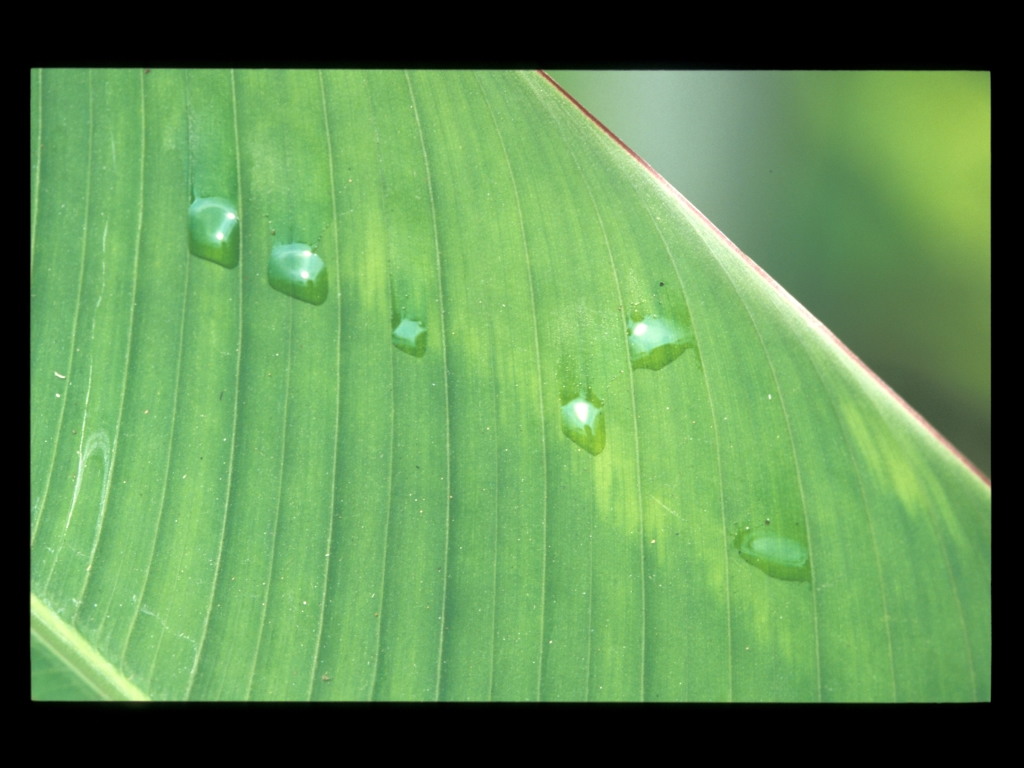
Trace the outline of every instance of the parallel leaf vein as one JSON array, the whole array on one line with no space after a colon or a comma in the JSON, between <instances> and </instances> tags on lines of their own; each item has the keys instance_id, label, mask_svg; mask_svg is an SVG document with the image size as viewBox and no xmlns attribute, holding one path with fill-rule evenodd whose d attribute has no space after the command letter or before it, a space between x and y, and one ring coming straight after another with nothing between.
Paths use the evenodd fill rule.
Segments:
<instances>
[{"instance_id":1,"label":"parallel leaf vein","mask_svg":"<svg viewBox=\"0 0 1024 768\"><path fill-rule=\"evenodd\" d=\"M341 347L340 338L335 346L336 358L336 415L333 448L331 486L331 507L327 538L325 546L327 554L322 576L323 584L320 614L314 647L314 662L311 673L310 688L306 698L311 700L322 649L322 641L330 576L337 497L336 489L337 475L338 447L341 440L340 429L341 407ZM338 276L337 299L337 326L340 334L342 326L342 317L340 275L341 275L339 245L340 232L338 228L337 193L331 132L322 69L318 74L328 158L328 166L331 189L332 219L334 234L334 274Z\"/></svg>"},{"instance_id":2,"label":"parallel leaf vein","mask_svg":"<svg viewBox=\"0 0 1024 768\"><path fill-rule=\"evenodd\" d=\"M704 229L696 226L697 233L708 246L709 251L720 265L722 273L726 276L743 305L746 313L756 333L771 374L775 390L779 394L780 405L787 428L787 433L793 459L793 464L800 496L808 549L808 562L811 574L813 615L814 619L816 678L818 701L822 701L822 691L818 607L818 596L814 578L814 561L811 540L811 534L804 489L789 414L785 404L785 396L779 384L774 363L765 343L761 329L756 320L743 293L738 289L732 275L720 260L712 244L707 241Z\"/></svg>"},{"instance_id":3,"label":"parallel leaf vein","mask_svg":"<svg viewBox=\"0 0 1024 768\"><path fill-rule=\"evenodd\" d=\"M440 330L442 359L445 381L444 391L445 396L446 450L445 504L446 508L445 555L443 569L442 604L435 690L435 698L440 697L443 664L444 632L447 604L451 509L451 427L450 396L450 376L447 357L447 337L445 325L445 301L443 292L441 254L439 245L436 206L436 197L431 176L430 166L414 90L407 70L405 75L408 86L422 149L431 208L435 249L438 291L440 310Z\"/></svg>"},{"instance_id":4,"label":"parallel leaf vein","mask_svg":"<svg viewBox=\"0 0 1024 768\"><path fill-rule=\"evenodd\" d=\"M157 543L163 526L170 472L175 445L178 408L178 398L181 387L181 377L187 308L191 267L191 260L185 260L185 280L183 285L179 329L179 337L174 388L171 407L171 422L167 447L167 458L156 524L142 586L139 593L140 597L134 611L121 661L122 669L124 664L124 656L131 645L131 639L134 633L139 615L145 602L149 578L153 571ZM156 653L154 653L154 663L159 654L159 648L167 628L162 624ZM152 672L152 666L147 676L147 683Z\"/></svg>"},{"instance_id":5,"label":"parallel leaf vein","mask_svg":"<svg viewBox=\"0 0 1024 768\"><path fill-rule=\"evenodd\" d=\"M374 656L368 699L373 700L375 695L380 663L382 636L382 618L387 570L387 562L395 471L395 430L396 408L394 384L394 352L389 357L391 378L389 390L391 395L390 422L389 471L385 522L383 534L383 550L381 560L381 573L379 587L377 592L379 596L376 615L376 652ZM370 118L375 137L379 171L379 191L382 202L382 214L384 218L383 236L388 239L390 230L388 223L388 207L385 200L385 173L380 144L380 138L372 96L372 89L364 73L364 82L369 95ZM385 253L389 253L389 243L384 243Z\"/></svg>"},{"instance_id":6,"label":"parallel leaf vein","mask_svg":"<svg viewBox=\"0 0 1024 768\"><path fill-rule=\"evenodd\" d=\"M728 546L728 531L725 513L724 488L722 469L721 448L717 424L716 411L706 370L701 364L701 374L708 402L711 418L718 476L718 493L722 527L723 559L725 570L725 591L727 640L729 652L728 679L730 701L734 699L733 680L733 667L735 662L733 654L732 637L732 623L730 574L730 562ZM664 245L685 302L688 308L692 306L685 282L679 270L678 260L666 240L657 219L653 214L646 200L638 192L638 196ZM698 355L701 348L702 331L698 333L698 325L691 311L690 319Z\"/></svg>"},{"instance_id":7,"label":"parallel leaf vein","mask_svg":"<svg viewBox=\"0 0 1024 768\"><path fill-rule=\"evenodd\" d=\"M208 629L221 572L234 477L237 432L240 398L241 363L243 358L243 325L244 296L242 276L245 262L245 226L239 229L239 263L237 271L238 295L238 335L236 352L235 387L228 467L225 479L225 497L224 512L209 603L206 610L194 660L184 698L189 700L205 646ZM232 107L236 168L236 187L238 191L238 214L240 221L245 222L244 198L242 185L238 122L238 110L235 71L231 69Z\"/></svg>"},{"instance_id":8,"label":"parallel leaf vein","mask_svg":"<svg viewBox=\"0 0 1024 768\"><path fill-rule=\"evenodd\" d=\"M813 354L807 347L807 343L799 334L795 333L805 354L810 362L823 389L828 395L829 403L840 429L844 444L857 480L860 497L868 527L872 553L879 579L879 591L884 615L883 622L885 628L893 701L898 700L894 655L891 633L891 625L884 585L885 581L873 520L864 485L863 473L847 432L840 417L833 390L827 386Z\"/></svg>"},{"instance_id":9,"label":"parallel leaf vein","mask_svg":"<svg viewBox=\"0 0 1024 768\"><path fill-rule=\"evenodd\" d=\"M502 134L492 107L479 80L479 75L475 74L501 146L513 189L521 235L525 266L530 290L531 314L533 322L534 351L537 368L538 395L538 411L540 416L543 475L543 495L544 511L543 515L542 562L539 627L540 648L538 654L537 699L540 700L544 661L543 642L547 579L546 581L548 510L549 501L548 492L548 460L546 440L547 433L544 402L536 296L525 228L524 218L516 179Z\"/></svg>"},{"instance_id":10,"label":"parallel leaf vein","mask_svg":"<svg viewBox=\"0 0 1024 768\"><path fill-rule=\"evenodd\" d=\"M41 177L42 157L43 107L44 100L43 95L42 68L37 71L37 86L39 115L37 131L35 139L36 151L36 165L33 182L32 212L30 242L30 284L31 284L34 272L35 242L36 238L39 202L39 194Z\"/></svg>"},{"instance_id":11,"label":"parallel leaf vein","mask_svg":"<svg viewBox=\"0 0 1024 768\"><path fill-rule=\"evenodd\" d=\"M253 659L246 696L246 700L250 700L265 627L271 590L276 569L276 547L279 529L288 443L288 422L291 398L290 385L291 372L294 350L294 303L288 301L288 325L289 331L287 343L288 348L287 363L285 371L284 400L280 440L281 456L276 503L267 580L262 603L262 608L256 645L253 654Z\"/></svg>"},{"instance_id":12,"label":"parallel leaf vein","mask_svg":"<svg viewBox=\"0 0 1024 768\"><path fill-rule=\"evenodd\" d=\"M132 349L134 334L135 309L137 304L138 286L138 272L143 216L145 160L145 96L143 74L140 70L140 117L141 121L139 185L139 208L132 276L132 297L127 324L128 334L125 351L124 374L122 378L120 401L111 454L107 486L108 492L110 486L109 479L113 478L117 462L119 441L123 422L124 406L128 382L128 373L131 366ZM102 534L102 524L95 537L86 578L82 591L83 598L86 593L93 574L93 566ZM109 496L105 491L100 521L104 520ZM120 578L120 570L121 560L119 557L117 577L111 595L115 594ZM97 636L101 633L107 616L105 612L97 631Z\"/></svg>"},{"instance_id":13,"label":"parallel leaf vein","mask_svg":"<svg viewBox=\"0 0 1024 768\"><path fill-rule=\"evenodd\" d=\"M562 135L563 141L576 166L581 182L588 193L595 216L600 228L615 285L621 324L621 350L625 360L624 365L628 375L633 433L634 463L639 518L640 602L641 618L639 643L640 651L640 697L642 702L645 696L646 662L646 631L647 627L646 582L647 578L644 545L645 540L644 510L637 415L635 384L632 365L626 340L628 331L625 315L625 304L622 293L620 279L613 252L607 233L602 215L590 185L570 142ZM588 662L590 658L590 633L588 633ZM590 682L588 677L588 699ZM593 593L592 585L589 592Z\"/></svg>"},{"instance_id":14,"label":"parallel leaf vein","mask_svg":"<svg viewBox=\"0 0 1024 768\"><path fill-rule=\"evenodd\" d=\"M94 130L92 87L92 71L89 70L89 141L88 145L83 229L76 306L66 364L68 382L72 380L74 359L78 341L77 331L82 310L82 295L84 288L84 277L88 232L90 199L91 195L92 153ZM45 489L39 504L39 509L30 541L30 545L34 544L40 521L45 513L48 496L54 472L59 436L64 434L63 425L69 394L66 387L65 396L61 400L57 431L52 443L51 459ZM48 584L58 557L55 554L45 583ZM69 508L69 519L72 512Z\"/></svg>"}]
</instances>

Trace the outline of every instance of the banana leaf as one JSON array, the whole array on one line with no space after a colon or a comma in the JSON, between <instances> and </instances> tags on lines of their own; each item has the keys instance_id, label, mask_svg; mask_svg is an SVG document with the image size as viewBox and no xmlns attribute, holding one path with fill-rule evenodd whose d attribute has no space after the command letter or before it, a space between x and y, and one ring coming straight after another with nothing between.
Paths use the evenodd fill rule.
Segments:
<instances>
[{"instance_id":1,"label":"banana leaf","mask_svg":"<svg viewBox=\"0 0 1024 768\"><path fill-rule=\"evenodd\" d=\"M991 491L988 482L820 324L683 198L540 72L177 71L36 70L31 73L31 638L34 698L200 700L987 701L991 682Z\"/></svg>"}]
</instances>

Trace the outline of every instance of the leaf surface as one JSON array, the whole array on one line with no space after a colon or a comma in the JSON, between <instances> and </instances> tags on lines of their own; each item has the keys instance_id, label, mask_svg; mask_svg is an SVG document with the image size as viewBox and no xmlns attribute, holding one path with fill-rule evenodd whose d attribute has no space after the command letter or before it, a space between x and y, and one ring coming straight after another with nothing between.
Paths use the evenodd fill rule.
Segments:
<instances>
[{"instance_id":1,"label":"leaf surface","mask_svg":"<svg viewBox=\"0 0 1024 768\"><path fill-rule=\"evenodd\" d=\"M539 73L175 71L32 71L31 454L33 631L79 650L52 656L103 695L161 699L662 700L974 700L990 698L990 487L819 324L675 192ZM234 269L189 254L189 208L195 198L223 198L238 208L240 260ZM272 288L267 279L274 246L305 245L327 268L327 299L318 304Z\"/></svg>"}]
</instances>

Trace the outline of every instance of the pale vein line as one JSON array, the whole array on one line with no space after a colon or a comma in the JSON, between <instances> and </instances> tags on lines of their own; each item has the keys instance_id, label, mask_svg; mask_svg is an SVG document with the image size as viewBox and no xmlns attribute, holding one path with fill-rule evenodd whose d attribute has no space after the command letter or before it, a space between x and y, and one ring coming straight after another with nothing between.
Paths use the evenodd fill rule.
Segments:
<instances>
[{"instance_id":1,"label":"pale vein line","mask_svg":"<svg viewBox=\"0 0 1024 768\"><path fill-rule=\"evenodd\" d=\"M926 513L935 536L938 542L956 606L969 669L974 700L977 701L977 681L974 667L973 652L971 647L966 618L963 611L956 580L949 557L945 542L938 523L935 518L934 503L926 506ZM929 496L935 497L929 484Z\"/></svg>"},{"instance_id":2,"label":"pale vein line","mask_svg":"<svg viewBox=\"0 0 1024 768\"><path fill-rule=\"evenodd\" d=\"M242 275L244 270L245 256L244 242L245 234L244 222L245 218L242 189L237 100L235 77L235 71L231 70L232 101L236 164L236 187L238 191L239 241L240 258L238 268L238 338L236 350L235 394L234 399L232 432L226 481L226 494L222 527L209 603L200 636L184 699L190 698L205 645L210 620L212 615L217 586L220 577L234 475L234 465L240 396L240 379L243 339L243 302L244 296Z\"/></svg>"},{"instance_id":3,"label":"pale vein line","mask_svg":"<svg viewBox=\"0 0 1024 768\"><path fill-rule=\"evenodd\" d=\"M270 553L269 568L262 606L257 642L255 647L245 699L250 700L264 632L270 594L275 574L276 546L277 542L283 492L284 474L287 451L288 419L290 399L290 379L293 356L294 314L294 301L288 301L289 329L287 344L288 350L284 389L284 407L282 411L281 434L280 442L281 448L281 461L279 473L278 490Z\"/></svg>"},{"instance_id":4,"label":"pale vein line","mask_svg":"<svg viewBox=\"0 0 1024 768\"><path fill-rule=\"evenodd\" d=\"M821 668L818 609L818 596L815 587L813 550L811 543L812 539L806 501L800 468L791 426L782 389L779 385L774 364L765 344L761 330L743 294L738 290L731 274L725 266L719 261L720 266L742 303L756 333L769 366L775 388L779 395L780 404L787 428L794 464L797 482L800 493L808 550L808 565L811 572L812 602L814 621L818 702L822 700ZM708 246L717 262L717 256L705 237L703 228L697 227L698 234Z\"/></svg>"},{"instance_id":5,"label":"pale vein line","mask_svg":"<svg viewBox=\"0 0 1024 768\"><path fill-rule=\"evenodd\" d=\"M827 385L813 356L807 348L807 344L799 333L794 333L805 353L829 398L829 403L840 429L846 449L856 476L872 545L872 551L879 579L879 589L883 610L893 697L893 701L898 701L894 656L891 634L890 619L885 591L885 581L872 518L858 459L846 431L844 420L840 416L833 392Z\"/></svg>"},{"instance_id":6,"label":"pale vein line","mask_svg":"<svg viewBox=\"0 0 1024 768\"><path fill-rule=\"evenodd\" d=\"M707 395L716 450L720 507L723 536L723 559L725 567L725 591L727 622L727 640L729 651L729 701L734 698L733 681L732 614L731 607L730 566L727 523L725 515L724 486L722 471L721 449L714 406L706 370L702 362L700 368ZM633 184L634 188L665 248L687 307L698 353L701 348L696 324L685 284L676 262L676 258L646 200Z\"/></svg>"},{"instance_id":7,"label":"pale vein line","mask_svg":"<svg viewBox=\"0 0 1024 768\"><path fill-rule=\"evenodd\" d=\"M646 649L646 625L647 621L646 600L646 567L644 545L645 540L644 514L638 428L634 376L627 345L626 350L626 367L629 377L634 438L634 452L639 510L641 607L640 668L640 695L643 702L645 693ZM627 339L628 331L620 282L611 247L598 205L578 159L569 141L563 140L576 166L584 186L588 192L605 244L613 277L615 282L622 324L622 340ZM588 636L588 649L590 644Z\"/></svg>"},{"instance_id":8,"label":"pale vein line","mask_svg":"<svg viewBox=\"0 0 1024 768\"><path fill-rule=\"evenodd\" d=\"M185 73L186 87L185 91L186 101L186 112L188 124L188 192L190 206L197 196L195 192L195 182L193 173L195 165L194 120L194 112L191 105L191 90L190 79L191 71L186 69Z\"/></svg>"},{"instance_id":9,"label":"pale vein line","mask_svg":"<svg viewBox=\"0 0 1024 768\"><path fill-rule=\"evenodd\" d=\"M318 74L323 111L324 127L327 144L334 230L335 231L334 244L335 259L334 266L336 278L338 305L337 315L339 340L336 345L337 381L336 419L332 468L330 521L326 544L326 554L323 572L323 590L319 624L315 646L314 661L307 700L312 699L313 690L320 659L324 620L326 609L331 560L337 494L336 490L338 447L340 439L341 387L341 336L342 322L340 257L338 244L341 234L338 227L335 172L333 162L333 151L324 84L323 71L319 69Z\"/></svg>"},{"instance_id":10,"label":"pale vein line","mask_svg":"<svg viewBox=\"0 0 1024 768\"><path fill-rule=\"evenodd\" d=\"M589 700L590 692L592 635L593 631L593 596L594 592L593 541L594 515L593 505L591 505L590 514L590 527L591 533L588 538L589 544L588 553L589 581L588 585L587 644L587 656L585 662L588 673L587 677L586 700ZM542 106L557 123L560 117L553 113L551 105L542 100ZM526 84L536 93L537 89L528 79ZM543 665L544 657L542 653L541 665ZM579 317L577 317L577 329L579 322ZM565 140L563 136L563 143L568 144ZM544 648L542 637L542 652Z\"/></svg>"},{"instance_id":11,"label":"pale vein line","mask_svg":"<svg viewBox=\"0 0 1024 768\"><path fill-rule=\"evenodd\" d=\"M491 656L488 693L488 700L494 701L494 679L496 662L498 597L497 592L500 531L499 518L500 439L497 432L500 407L499 395L497 383L497 359L494 351L498 348L493 325L490 330L492 353L490 357L495 419L494 454L494 562L492 584ZM493 122L494 117L480 83L478 76L474 71L473 75L480 94L488 108Z\"/></svg>"},{"instance_id":12,"label":"pale vein line","mask_svg":"<svg viewBox=\"0 0 1024 768\"><path fill-rule=\"evenodd\" d=\"M116 462L117 450L122 422L128 367L130 359L132 334L132 324L134 317L135 291L135 283L137 279L137 259L138 253L136 249L136 260L134 266L132 304L129 311L128 334L125 357L125 371L122 382L117 422L114 432L114 440L111 452L109 469L106 474L104 492L89 559L89 563L86 569L86 577L79 596L79 605L75 612L76 617L86 594L91 578L92 570L102 533L109 502L109 495ZM108 220L104 226L103 246L104 254ZM106 612L101 620L100 628L105 624ZM111 133L111 145L114 145L113 131ZM107 600L108 606L113 597L112 593ZM142 196L139 201L141 219ZM102 299L102 293L97 304L97 310ZM93 333L95 333L95 314L93 324ZM105 268L105 261L101 261L101 265Z\"/></svg>"},{"instance_id":13,"label":"pale vein line","mask_svg":"<svg viewBox=\"0 0 1024 768\"><path fill-rule=\"evenodd\" d=\"M594 578L595 574L594 561L594 532L596 515L593 502L591 502L589 512L588 561L588 574L589 578L587 596L587 651L586 662L587 676L585 701L589 702L591 698L591 688L593 676L592 662L593 656L593 645L594 621L593 617L594 597Z\"/></svg>"},{"instance_id":14,"label":"pale vein line","mask_svg":"<svg viewBox=\"0 0 1024 768\"><path fill-rule=\"evenodd\" d=\"M98 544L103 528L113 473L113 449L108 446L103 452L104 472L103 494L101 501L99 514L95 528L92 546L85 571L85 577L77 599L75 612L71 621L76 620L87 590L91 576ZM85 470L85 463L93 451L89 446L97 435L101 436L100 449L107 440L105 431L100 430L92 435L86 445L86 453L80 456L80 463L77 482L81 483ZM83 415L82 428L82 433L84 437L89 395L87 391L86 404L86 410ZM90 364L90 393L92 367ZM113 596L107 598L108 605ZM75 496L77 498L77 483Z\"/></svg>"},{"instance_id":15,"label":"pale vein line","mask_svg":"<svg viewBox=\"0 0 1024 768\"><path fill-rule=\"evenodd\" d=\"M190 187L193 164L193 114L190 101L190 70L185 70L185 79L186 114L188 121L189 174L190 178ZM163 628L157 647L157 652L154 656L151 667L150 676L155 668L160 649L167 631L171 631L164 621ZM173 572L177 575L176 582L183 571L182 565L188 548L182 547L179 553L179 558L174 568ZM193 668L195 663L198 647L191 638L187 638L193 643ZM189 262L189 269L191 265L190 255L186 244L185 257ZM184 340L184 328L187 323L183 322L182 327L182 337ZM191 517L192 512L190 508L187 514ZM193 200L190 195L189 202Z\"/></svg>"},{"instance_id":16,"label":"pale vein line","mask_svg":"<svg viewBox=\"0 0 1024 768\"><path fill-rule=\"evenodd\" d=\"M87 442L85 437L86 433L85 426L87 422L88 406L91 399L91 384L93 368L92 361L90 361L85 400L79 438L78 467L75 478L75 488L73 493L70 513L65 525L64 534L65 539L79 493L84 472L84 466L89 456L95 449L87 447L93 444L92 438Z\"/></svg>"},{"instance_id":17,"label":"pale vein line","mask_svg":"<svg viewBox=\"0 0 1024 768\"><path fill-rule=\"evenodd\" d=\"M36 154L37 160L35 172L30 243L30 285L34 274L34 263L39 201L39 194L41 179L42 151L43 100L42 68L37 70L39 117L36 139Z\"/></svg>"},{"instance_id":18,"label":"pale vein line","mask_svg":"<svg viewBox=\"0 0 1024 768\"><path fill-rule=\"evenodd\" d=\"M35 244L39 203L39 190L41 182L42 151L43 99L42 68L37 69L39 113L39 122L37 138L37 159L35 185L32 207L32 217L30 243L30 285L31 287L34 273ZM32 509L35 517L30 538L30 546L34 542L39 520L41 519L42 503ZM47 482L47 489L44 489L44 499L49 483L49 476ZM54 437L54 451L57 441ZM51 457L51 475L53 459Z\"/></svg>"},{"instance_id":19,"label":"pale vein line","mask_svg":"<svg viewBox=\"0 0 1024 768\"><path fill-rule=\"evenodd\" d=\"M110 476L112 479L116 467L117 451L123 418L124 407L134 334L134 318L138 289L138 269L141 244L141 235L143 226L145 157L146 146L145 137L146 124L145 119L145 101L144 74L140 69L139 73L140 85L140 114L141 134L140 138L139 207L135 252L133 262L132 298L128 321L128 335L119 409L111 460ZM97 638L101 635L108 614L105 613L96 631ZM120 567L123 560L118 557L118 568L113 595L120 581ZM93 556L98 549L100 538L99 535L94 543ZM90 570L87 580L92 579Z\"/></svg>"},{"instance_id":20,"label":"pale vein line","mask_svg":"<svg viewBox=\"0 0 1024 768\"><path fill-rule=\"evenodd\" d=\"M92 85L92 69L89 73L89 137L81 258L77 302L66 366L68 381L72 380L74 355L78 341L77 334L79 320L82 309L82 295L84 288L84 278L88 233L91 186L92 151L94 132ZM46 488L39 506L39 513L37 517L30 544L34 544L36 534L43 515L54 471L58 443L62 434L67 401L70 397L68 391L70 382L65 389L65 396L61 398L60 415L58 421L58 428L53 440L53 447ZM59 555L55 555L47 579L47 585L52 575ZM69 509L68 515L69 519L73 510Z\"/></svg>"},{"instance_id":21,"label":"pale vein line","mask_svg":"<svg viewBox=\"0 0 1024 768\"><path fill-rule=\"evenodd\" d=\"M184 330L187 313L187 306L191 261L186 259L185 280L182 292L182 301L181 320L179 328L179 343L175 379L174 394L172 402L172 419L167 452L167 462L155 533L144 580L139 593L139 601L127 634L127 639L120 666L124 667L124 656L131 644L131 640L141 608L145 601L149 577L153 570L153 563L162 526L166 503L166 498L176 434L176 425L184 343ZM154 659L159 654L159 650L167 627L162 627Z\"/></svg>"},{"instance_id":22,"label":"pale vein line","mask_svg":"<svg viewBox=\"0 0 1024 768\"><path fill-rule=\"evenodd\" d=\"M447 345L445 323L445 305L442 280L435 197L425 143L414 92L409 74L404 71L409 90L423 154L432 214L440 311L440 329L442 360L445 378L446 446L446 485L445 498L446 510L445 555L443 570L442 599L442 606L435 692L435 699L439 698L441 686L441 678L444 643L444 622L446 617L451 510L451 415L449 402L450 379L447 361Z\"/></svg>"},{"instance_id":23,"label":"pale vein line","mask_svg":"<svg viewBox=\"0 0 1024 768\"><path fill-rule=\"evenodd\" d=\"M640 690L641 701L644 701L646 685L646 625L647 621L646 598L646 567L644 546L646 539L644 521L644 509L637 415L635 388L633 368L626 348L626 368L629 374L634 440L634 452L639 511L640 547L641 617L642 615L640 646L641 653ZM625 317L624 302L619 278L612 251L597 203L575 155L570 147L570 154L572 154L594 207L606 247L615 282L622 324L623 340L628 337L628 327Z\"/></svg>"},{"instance_id":24,"label":"pale vein line","mask_svg":"<svg viewBox=\"0 0 1024 768\"><path fill-rule=\"evenodd\" d=\"M180 381L181 363L183 356L185 318L187 314L187 296L190 271L190 265L186 270L185 297L183 301L182 323L180 333L182 341L179 350L178 370L176 376L176 390L172 423L171 438L168 453L168 466L157 528L157 534L154 538L154 549L151 555L150 566L147 570L146 580L140 593L139 608L135 615L136 619L139 612L147 613L157 619L161 626L161 630L151 662L146 681L151 681L157 662L160 657L163 640L170 629L166 622L155 613L144 609L146 589L149 574L152 570L152 563L162 524L166 498L167 480L174 450L174 438L176 430L177 400L177 391L180 387ZM132 631L135 623L133 618ZM180 567L174 569L180 572ZM194 649L196 644L192 641Z\"/></svg>"},{"instance_id":25,"label":"pale vein line","mask_svg":"<svg viewBox=\"0 0 1024 768\"><path fill-rule=\"evenodd\" d=\"M395 431L394 353L390 354L391 366L391 383L390 390L392 399L390 431L391 441L389 456L389 470L387 512L385 519L383 552L377 616L377 650L374 658L370 690L367 699L372 700L375 694L380 664L381 646L381 632L384 595L386 580L394 474ZM384 237L389 238L388 208L384 186L385 173L375 112L373 106L372 90L365 74L364 75L370 109L370 117L375 136L379 170L380 192L384 222ZM391 288L391 273L392 268L389 249L390 243L385 241L385 252L388 256L389 280L389 301L394 302L394 292ZM391 306L392 316L395 309Z\"/></svg>"},{"instance_id":26,"label":"pale vein line","mask_svg":"<svg viewBox=\"0 0 1024 768\"><path fill-rule=\"evenodd\" d=\"M281 438L281 464L279 472L278 493L270 552L270 562L259 626L259 632L253 658L245 700L251 700L252 689L265 627L270 593L275 573L276 550L283 492L284 474L287 451L288 420L290 397L290 379L293 355L294 315L294 302L288 301L289 311L288 362L286 369L284 392L284 406L282 415Z\"/></svg>"},{"instance_id":27,"label":"pale vein line","mask_svg":"<svg viewBox=\"0 0 1024 768\"><path fill-rule=\"evenodd\" d=\"M183 357L184 339L184 330L187 318L188 292L190 280L191 262L188 251L187 246L185 251L186 261L186 276L182 309L182 320L180 328L180 341L178 366L176 377L174 407L170 446L168 456L168 475L174 451L174 437L176 433L176 423L178 395L181 385L181 373ZM139 610L153 616L161 625L161 630L155 653L153 653L147 680L151 680L161 654L162 645L167 633L171 631L166 621L162 619L155 613L144 609L145 589L144 585ZM193 666L198 651L198 647L193 639L179 632L177 636L189 640L193 648ZM182 571L181 564L185 556L184 548L180 553L178 562L173 569L175 573L180 575ZM154 543L159 540L159 533L162 521L163 507L166 497L166 480L165 483L165 493L161 505L160 521L157 528L158 536ZM188 94L187 86L188 74L186 71L186 98ZM191 134L190 136L190 152L191 150Z\"/></svg>"},{"instance_id":28,"label":"pale vein line","mask_svg":"<svg viewBox=\"0 0 1024 768\"><path fill-rule=\"evenodd\" d=\"M499 411L499 396L497 384L497 373L496 356L493 350L497 349L493 325L491 329L492 353L490 358L492 373L492 390L494 399L495 433L493 437L494 454L494 560L492 578L491 656L490 673L488 692L488 701L494 701L494 677L497 640L497 608L498 557L500 532L499 519L499 472L500 441L498 433Z\"/></svg>"},{"instance_id":29,"label":"pale vein line","mask_svg":"<svg viewBox=\"0 0 1024 768\"><path fill-rule=\"evenodd\" d=\"M718 436L718 423L715 414L715 403L711 395L711 385L708 381L708 371L700 364L700 376L708 396L708 407L711 412L712 433L715 437L715 453L718 464L718 473L719 505L722 515L722 542L723 560L725 564L725 594L726 634L729 650L729 701L733 699L732 678L732 601L730 596L729 573L729 536L725 516L725 488L722 476L722 446ZM637 192L637 199L641 202L657 233L657 237L661 239L678 282L690 317L690 325L693 330L693 339L696 345L698 355L700 349L699 336L688 296L686 290L686 286L672 250L662 230L644 198L633 183L633 187ZM664 504L657 502L667 509Z\"/></svg>"},{"instance_id":30,"label":"pale vein line","mask_svg":"<svg viewBox=\"0 0 1024 768\"><path fill-rule=\"evenodd\" d=\"M540 605L541 609L539 620L540 628L540 641L537 688L537 699L540 700L543 671L544 652L543 647L546 589L548 498L548 464L546 442L546 424L544 414L544 402L540 355L539 330L537 317L535 293L523 214L515 176L502 135L497 123L496 117L483 88L480 84L481 93L486 103L503 151L513 188L522 239L524 258L530 289L531 311L533 326L539 400L538 406L541 423L541 432L544 498L541 587ZM479 85L479 75L475 76Z\"/></svg>"}]
</instances>

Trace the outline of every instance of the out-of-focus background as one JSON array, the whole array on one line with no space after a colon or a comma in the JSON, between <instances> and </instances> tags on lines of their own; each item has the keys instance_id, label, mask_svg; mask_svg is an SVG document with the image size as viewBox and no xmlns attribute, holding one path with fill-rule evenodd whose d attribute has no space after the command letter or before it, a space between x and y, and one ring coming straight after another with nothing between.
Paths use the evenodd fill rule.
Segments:
<instances>
[{"instance_id":1,"label":"out-of-focus background","mask_svg":"<svg viewBox=\"0 0 1024 768\"><path fill-rule=\"evenodd\" d=\"M985 473L991 475L990 76L988 72L646 72L550 71L550 76L682 193L732 241L779 282Z\"/></svg>"}]
</instances>

